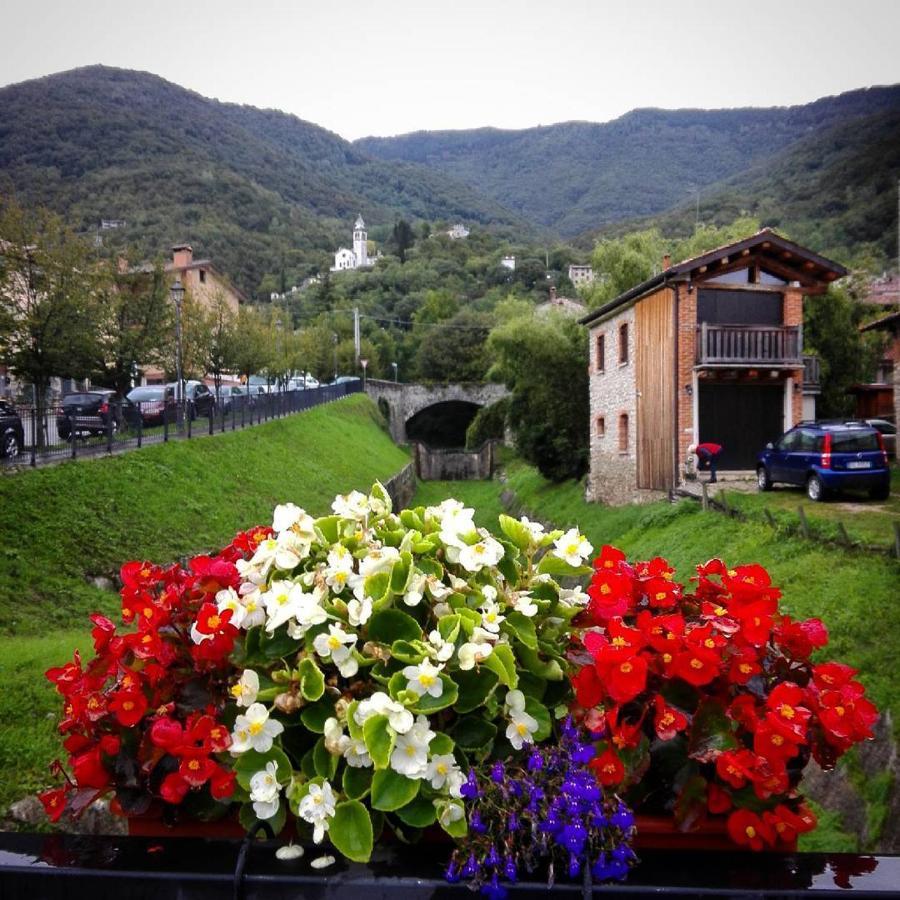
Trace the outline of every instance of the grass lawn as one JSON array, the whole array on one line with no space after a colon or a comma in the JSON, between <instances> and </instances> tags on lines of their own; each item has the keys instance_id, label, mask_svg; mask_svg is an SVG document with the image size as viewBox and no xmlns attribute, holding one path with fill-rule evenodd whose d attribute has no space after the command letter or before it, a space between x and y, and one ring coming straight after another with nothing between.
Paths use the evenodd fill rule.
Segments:
<instances>
[{"instance_id":1,"label":"grass lawn","mask_svg":"<svg viewBox=\"0 0 900 900\"><path fill-rule=\"evenodd\" d=\"M42 673L68 659L76 646L88 657L92 652L88 612L99 608L116 615L119 596L87 585L85 576L114 573L126 559L147 558L163 562L224 545L238 530L269 521L276 502L293 501L316 515L328 513L334 494L368 488L375 479L387 480L408 462L407 453L393 444L374 405L364 396L358 395L243 432L202 440L151 447L118 457L68 463L0 478L0 606L5 634L0 634L0 806L0 818L10 802L51 783L46 767L62 750L55 728L60 708L57 695Z\"/></svg>"}]
</instances>

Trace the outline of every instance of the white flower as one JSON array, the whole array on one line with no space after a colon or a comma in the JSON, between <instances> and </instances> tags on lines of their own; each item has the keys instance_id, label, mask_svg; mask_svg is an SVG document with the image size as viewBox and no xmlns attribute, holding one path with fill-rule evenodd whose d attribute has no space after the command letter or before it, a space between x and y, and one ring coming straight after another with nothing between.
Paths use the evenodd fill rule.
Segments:
<instances>
[{"instance_id":1,"label":"white flower","mask_svg":"<svg viewBox=\"0 0 900 900\"><path fill-rule=\"evenodd\" d=\"M336 717L330 717L325 721L323 730L324 738L324 744L329 753L337 756L342 755L350 743L350 738L344 734L342 725Z\"/></svg>"},{"instance_id":2,"label":"white flower","mask_svg":"<svg viewBox=\"0 0 900 900\"><path fill-rule=\"evenodd\" d=\"M275 815L279 807L279 787L277 779L277 767L275 761L269 761L265 770L257 772L251 777L250 786L250 799L253 803L253 809L259 819L268 819Z\"/></svg>"},{"instance_id":3,"label":"white flower","mask_svg":"<svg viewBox=\"0 0 900 900\"><path fill-rule=\"evenodd\" d=\"M359 567L359 573L363 578L383 572L390 571L394 564L399 559L400 551L394 547L383 547L371 550L360 562Z\"/></svg>"},{"instance_id":4,"label":"white flower","mask_svg":"<svg viewBox=\"0 0 900 900\"><path fill-rule=\"evenodd\" d=\"M390 765L393 770L404 776L415 779L424 777L427 769L428 761L428 747L431 741L435 736L435 732L430 730L428 720L424 715L420 715L406 734L398 735L395 746L390 758Z\"/></svg>"},{"instance_id":5,"label":"white flower","mask_svg":"<svg viewBox=\"0 0 900 900\"><path fill-rule=\"evenodd\" d=\"M452 657L454 650L454 643L445 641L438 630L434 629L428 634L428 650L429 654L440 662L446 662Z\"/></svg>"},{"instance_id":6,"label":"white flower","mask_svg":"<svg viewBox=\"0 0 900 900\"><path fill-rule=\"evenodd\" d=\"M533 735L538 727L538 721L525 711L510 711L510 723L506 730L506 737L514 748L518 750L522 749L523 744L533 742Z\"/></svg>"},{"instance_id":7,"label":"white flower","mask_svg":"<svg viewBox=\"0 0 900 900\"><path fill-rule=\"evenodd\" d=\"M473 641L464 643L460 646L457 656L459 668L462 670L469 670L473 669L476 663L481 662L489 656L490 656L493 650L493 645L486 640L476 641L473 633Z\"/></svg>"},{"instance_id":8,"label":"white flower","mask_svg":"<svg viewBox=\"0 0 900 900\"><path fill-rule=\"evenodd\" d=\"M582 565L585 558L590 556L594 548L578 530L573 528L561 535L554 543L554 548L551 552L571 566L578 567Z\"/></svg>"},{"instance_id":9,"label":"white flower","mask_svg":"<svg viewBox=\"0 0 900 900\"><path fill-rule=\"evenodd\" d=\"M341 544L334 546L327 556L327 564L325 570L325 577L326 583L335 594L340 594L346 586L350 577L353 573L353 557L349 550Z\"/></svg>"},{"instance_id":10,"label":"white flower","mask_svg":"<svg viewBox=\"0 0 900 900\"><path fill-rule=\"evenodd\" d=\"M357 639L357 635L345 633L340 624L329 624L329 634L318 634L313 641L314 648L318 655L324 659L330 658L338 668L343 677L352 677L359 669L358 663L353 654Z\"/></svg>"},{"instance_id":11,"label":"white flower","mask_svg":"<svg viewBox=\"0 0 900 900\"><path fill-rule=\"evenodd\" d=\"M359 520L365 518L369 512L368 497L358 491L355 490L345 495L337 495L331 506L333 512L340 517Z\"/></svg>"},{"instance_id":12,"label":"white flower","mask_svg":"<svg viewBox=\"0 0 900 900\"><path fill-rule=\"evenodd\" d=\"M314 784L310 785L308 792L302 799L298 806L298 813L300 817L314 827L313 841L320 844L335 812L335 796L329 782L325 781L322 785Z\"/></svg>"},{"instance_id":13,"label":"white flower","mask_svg":"<svg viewBox=\"0 0 900 900\"><path fill-rule=\"evenodd\" d=\"M530 591L525 591L517 593L514 605L514 609L527 617L532 617L536 615L538 611L538 606L531 600Z\"/></svg>"},{"instance_id":14,"label":"white flower","mask_svg":"<svg viewBox=\"0 0 900 900\"><path fill-rule=\"evenodd\" d=\"M570 605L580 606L584 606L588 604L590 599L589 595L577 588L567 589L564 588L559 590L559 600L563 603Z\"/></svg>"},{"instance_id":15,"label":"white flower","mask_svg":"<svg viewBox=\"0 0 900 900\"><path fill-rule=\"evenodd\" d=\"M420 697L427 695L436 698L441 697L443 692L443 683L440 677L440 672L443 666L434 666L427 659L418 665L409 665L402 670L403 674L408 680L407 688L413 691Z\"/></svg>"},{"instance_id":16,"label":"white flower","mask_svg":"<svg viewBox=\"0 0 900 900\"><path fill-rule=\"evenodd\" d=\"M501 623L505 620L505 616L500 614L500 606L495 602L487 601L479 607L482 613L482 627L487 631L495 635L499 633Z\"/></svg>"},{"instance_id":17,"label":"white flower","mask_svg":"<svg viewBox=\"0 0 900 900\"><path fill-rule=\"evenodd\" d=\"M239 596L233 588L227 588L216 593L216 602L219 613L230 610L232 614L230 623L236 627L240 628L246 615L246 609L242 604Z\"/></svg>"},{"instance_id":18,"label":"white flower","mask_svg":"<svg viewBox=\"0 0 900 900\"><path fill-rule=\"evenodd\" d=\"M290 844L279 847L276 851L275 855L277 859L285 861L301 858L304 854L304 850L302 846L291 843Z\"/></svg>"},{"instance_id":19,"label":"white flower","mask_svg":"<svg viewBox=\"0 0 900 900\"><path fill-rule=\"evenodd\" d=\"M266 614L259 585L249 581L242 584L239 589L240 602L245 612L241 622L241 628L248 630L253 627L264 624L266 620Z\"/></svg>"},{"instance_id":20,"label":"white flower","mask_svg":"<svg viewBox=\"0 0 900 900\"><path fill-rule=\"evenodd\" d=\"M371 598L365 597L361 599L351 599L347 605L347 609L350 625L356 627L362 626L368 621L372 614L373 608L373 602Z\"/></svg>"},{"instance_id":21,"label":"white flower","mask_svg":"<svg viewBox=\"0 0 900 900\"><path fill-rule=\"evenodd\" d=\"M424 573L415 573L411 579L403 598L405 604L409 606L417 606L421 601L423 597L426 583L426 577Z\"/></svg>"},{"instance_id":22,"label":"white flower","mask_svg":"<svg viewBox=\"0 0 900 900\"><path fill-rule=\"evenodd\" d=\"M502 545L491 536L484 536L481 540L472 545L466 545L459 550L459 564L469 572L476 573L486 566L495 566L503 557L505 551Z\"/></svg>"},{"instance_id":23,"label":"white flower","mask_svg":"<svg viewBox=\"0 0 900 900\"><path fill-rule=\"evenodd\" d=\"M347 746L344 750L343 755L348 765L352 767L363 768L371 767L373 763L363 740L349 738Z\"/></svg>"},{"instance_id":24,"label":"white flower","mask_svg":"<svg viewBox=\"0 0 900 900\"><path fill-rule=\"evenodd\" d=\"M330 866L335 863L336 859L333 855L323 855L311 861L310 864L311 868L318 869L322 869Z\"/></svg>"},{"instance_id":25,"label":"white flower","mask_svg":"<svg viewBox=\"0 0 900 900\"><path fill-rule=\"evenodd\" d=\"M270 538L261 542L250 562L251 566L256 568L264 577L273 566L283 570L292 570L308 555L312 539L312 534L306 539L292 529L280 532L277 538Z\"/></svg>"},{"instance_id":26,"label":"white flower","mask_svg":"<svg viewBox=\"0 0 900 900\"><path fill-rule=\"evenodd\" d=\"M278 627L293 617L299 608L301 600L304 594L302 586L289 581L273 581L268 591L260 596L265 608L267 616L266 631L271 634Z\"/></svg>"},{"instance_id":27,"label":"white flower","mask_svg":"<svg viewBox=\"0 0 900 900\"><path fill-rule=\"evenodd\" d=\"M439 823L446 828L453 823L460 820L464 817L464 810L461 803L452 802L446 804L441 811L439 815Z\"/></svg>"},{"instance_id":28,"label":"white flower","mask_svg":"<svg viewBox=\"0 0 900 900\"><path fill-rule=\"evenodd\" d=\"M519 521L528 531L531 537L534 542L539 542L545 533L544 527L538 522L533 522L523 515Z\"/></svg>"},{"instance_id":29,"label":"white flower","mask_svg":"<svg viewBox=\"0 0 900 900\"><path fill-rule=\"evenodd\" d=\"M525 697L521 690L515 689L507 692L504 702L505 707L510 711L517 712L525 711Z\"/></svg>"},{"instance_id":30,"label":"white flower","mask_svg":"<svg viewBox=\"0 0 900 900\"><path fill-rule=\"evenodd\" d=\"M248 707L255 703L259 689L259 678L256 672L250 669L245 669L242 674L238 682L232 686L231 691L239 707Z\"/></svg>"},{"instance_id":31,"label":"white flower","mask_svg":"<svg viewBox=\"0 0 900 900\"><path fill-rule=\"evenodd\" d=\"M282 733L284 727L280 722L269 718L269 712L263 704L257 702L250 705L247 709L245 714L236 716L230 751L232 755L237 755L251 748L263 754L272 748L273 738Z\"/></svg>"},{"instance_id":32,"label":"white flower","mask_svg":"<svg viewBox=\"0 0 900 900\"><path fill-rule=\"evenodd\" d=\"M294 524L299 522L305 515L305 511L292 503L276 505L273 516L273 529L277 534L291 528Z\"/></svg>"},{"instance_id":33,"label":"white flower","mask_svg":"<svg viewBox=\"0 0 900 900\"><path fill-rule=\"evenodd\" d=\"M367 719L373 715L380 714L388 716L389 726L399 734L405 734L413 727L414 723L413 715L401 704L391 699L389 695L383 692L377 692L360 702L354 714L354 718L358 725L363 725Z\"/></svg>"},{"instance_id":34,"label":"white flower","mask_svg":"<svg viewBox=\"0 0 900 900\"><path fill-rule=\"evenodd\" d=\"M461 775L461 771L452 753L434 756L429 761L424 778L430 781L431 787L437 790L443 788L445 784L452 783L456 774Z\"/></svg>"}]
</instances>

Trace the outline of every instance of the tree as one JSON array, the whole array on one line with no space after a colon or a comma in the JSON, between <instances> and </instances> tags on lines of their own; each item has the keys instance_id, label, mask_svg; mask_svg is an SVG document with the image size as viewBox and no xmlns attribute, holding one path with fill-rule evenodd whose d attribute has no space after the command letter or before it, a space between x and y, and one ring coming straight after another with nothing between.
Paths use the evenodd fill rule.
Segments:
<instances>
[{"instance_id":1,"label":"tree","mask_svg":"<svg viewBox=\"0 0 900 900\"><path fill-rule=\"evenodd\" d=\"M512 392L508 412L509 423L516 435L516 445L522 456L534 464L545 477L557 482L583 475L588 465L588 426L589 416L586 331L573 320L561 315L551 315L544 318L520 317L499 326L491 332L488 347L496 362L491 374L500 378Z\"/></svg>"},{"instance_id":2,"label":"tree","mask_svg":"<svg viewBox=\"0 0 900 900\"><path fill-rule=\"evenodd\" d=\"M466 381L482 381L485 377L488 367L485 345L493 320L486 314L464 310L445 322L429 327L422 338L416 357L416 369L418 377L426 381L443 382Z\"/></svg>"},{"instance_id":3,"label":"tree","mask_svg":"<svg viewBox=\"0 0 900 900\"><path fill-rule=\"evenodd\" d=\"M405 263L407 251L412 248L415 242L415 235L413 230L409 223L404 219L400 219L394 226L391 239L391 243L401 263Z\"/></svg>"},{"instance_id":4,"label":"tree","mask_svg":"<svg viewBox=\"0 0 900 900\"><path fill-rule=\"evenodd\" d=\"M274 350L269 329L255 308L248 306L240 306L236 321L234 346L232 354L234 370L246 380L268 367Z\"/></svg>"},{"instance_id":5,"label":"tree","mask_svg":"<svg viewBox=\"0 0 900 900\"><path fill-rule=\"evenodd\" d=\"M0 209L0 356L17 376L32 383L39 422L45 412L51 377L84 378L99 354L97 331L101 274L88 246L65 227L58 217L44 210L26 213L11 201ZM37 437L38 446L43 446L44 435L41 428Z\"/></svg>"},{"instance_id":6,"label":"tree","mask_svg":"<svg viewBox=\"0 0 900 900\"><path fill-rule=\"evenodd\" d=\"M210 307L201 311L203 323L205 360L205 373L212 376L217 397L221 396L222 381L224 373L234 370L237 334L236 329L236 316L223 294L217 293Z\"/></svg>"}]
</instances>

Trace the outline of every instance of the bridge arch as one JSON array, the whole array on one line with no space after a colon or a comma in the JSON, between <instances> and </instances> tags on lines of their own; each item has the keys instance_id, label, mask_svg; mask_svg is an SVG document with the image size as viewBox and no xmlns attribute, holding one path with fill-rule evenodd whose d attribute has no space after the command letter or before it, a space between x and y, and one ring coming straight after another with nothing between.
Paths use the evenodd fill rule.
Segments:
<instances>
[{"instance_id":1,"label":"bridge arch","mask_svg":"<svg viewBox=\"0 0 900 900\"><path fill-rule=\"evenodd\" d=\"M366 391L383 411L387 407L391 435L396 443L407 444L410 438L407 432L407 426L410 420L430 407L435 407L441 404L468 404L475 407L482 407L493 403L508 395L508 389L502 384L469 382L437 384L401 383L369 379L366 386Z\"/></svg>"}]
</instances>

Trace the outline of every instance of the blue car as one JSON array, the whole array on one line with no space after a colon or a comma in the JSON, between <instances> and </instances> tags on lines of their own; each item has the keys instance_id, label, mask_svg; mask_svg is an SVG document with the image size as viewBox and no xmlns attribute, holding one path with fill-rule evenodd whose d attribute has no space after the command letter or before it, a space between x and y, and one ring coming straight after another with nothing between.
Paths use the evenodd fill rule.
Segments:
<instances>
[{"instance_id":1,"label":"blue car","mask_svg":"<svg viewBox=\"0 0 900 900\"><path fill-rule=\"evenodd\" d=\"M844 490L867 491L873 499L886 500L890 492L890 469L883 439L878 429L861 422L827 423L803 422L788 431L776 442L767 444L766 449L759 454L756 467L758 488L762 491L770 490L774 482L803 486L810 500L819 501Z\"/></svg>"}]
</instances>

